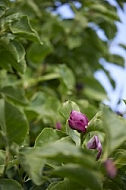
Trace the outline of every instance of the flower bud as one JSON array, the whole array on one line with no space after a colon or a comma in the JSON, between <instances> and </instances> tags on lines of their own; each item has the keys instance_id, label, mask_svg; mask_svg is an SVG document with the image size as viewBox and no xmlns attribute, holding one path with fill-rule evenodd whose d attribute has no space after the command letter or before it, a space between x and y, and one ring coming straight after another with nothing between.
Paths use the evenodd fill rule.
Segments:
<instances>
[{"instance_id":1,"label":"flower bud","mask_svg":"<svg viewBox=\"0 0 126 190\"><path fill-rule=\"evenodd\" d=\"M106 171L108 176L112 179L116 176L117 172L117 170L114 163L111 159L107 159L104 164Z\"/></svg>"},{"instance_id":2,"label":"flower bud","mask_svg":"<svg viewBox=\"0 0 126 190\"><path fill-rule=\"evenodd\" d=\"M77 130L79 132L86 132L87 127L88 123L89 122L87 117L83 114L74 110L72 112L71 110L70 117L68 120L68 123L71 129L72 128L73 130Z\"/></svg>"},{"instance_id":3,"label":"flower bud","mask_svg":"<svg viewBox=\"0 0 126 190\"><path fill-rule=\"evenodd\" d=\"M60 122L56 122L56 128L57 130L61 130L61 123Z\"/></svg>"},{"instance_id":4,"label":"flower bud","mask_svg":"<svg viewBox=\"0 0 126 190\"><path fill-rule=\"evenodd\" d=\"M89 141L87 144L87 148L90 149L97 149L98 151L98 153L96 159L97 161L99 159L102 152L102 146L100 141L98 137L99 136L94 135Z\"/></svg>"}]
</instances>

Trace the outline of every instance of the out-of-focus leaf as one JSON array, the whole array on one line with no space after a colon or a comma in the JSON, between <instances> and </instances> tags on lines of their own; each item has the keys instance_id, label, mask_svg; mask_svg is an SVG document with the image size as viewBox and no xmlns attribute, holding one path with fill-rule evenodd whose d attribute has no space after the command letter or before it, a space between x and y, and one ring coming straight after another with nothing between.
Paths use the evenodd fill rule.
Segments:
<instances>
[{"instance_id":1,"label":"out-of-focus leaf","mask_svg":"<svg viewBox=\"0 0 126 190\"><path fill-rule=\"evenodd\" d=\"M123 100L126 105L126 100L124 98Z\"/></svg>"},{"instance_id":2,"label":"out-of-focus leaf","mask_svg":"<svg viewBox=\"0 0 126 190\"><path fill-rule=\"evenodd\" d=\"M25 98L25 94L24 90L15 86L6 86L0 89L0 93L3 93L6 97L15 102L20 104L27 105L28 103L28 101L26 97Z\"/></svg>"},{"instance_id":3,"label":"out-of-focus leaf","mask_svg":"<svg viewBox=\"0 0 126 190\"><path fill-rule=\"evenodd\" d=\"M107 7L101 4L97 3L96 4L94 3L95 4L92 3L90 7L94 12L95 10L97 14L98 12L102 14L104 18L104 16L105 16L109 18L110 19L114 20L119 21L119 17L117 13L115 11L107 9Z\"/></svg>"},{"instance_id":4,"label":"out-of-focus leaf","mask_svg":"<svg viewBox=\"0 0 126 190\"><path fill-rule=\"evenodd\" d=\"M120 149L116 150L116 152L114 158L116 166L120 168L121 167L126 165L126 150L124 149Z\"/></svg>"},{"instance_id":5,"label":"out-of-focus leaf","mask_svg":"<svg viewBox=\"0 0 126 190\"><path fill-rule=\"evenodd\" d=\"M57 183L51 183L51 185L46 189L49 190L60 190L58 189L62 190L65 190L69 188L70 189L72 189L83 190L83 186L73 181L66 178L64 180Z\"/></svg>"},{"instance_id":6,"label":"out-of-focus leaf","mask_svg":"<svg viewBox=\"0 0 126 190\"><path fill-rule=\"evenodd\" d=\"M85 188L86 187L88 187L94 190L101 190L101 183L100 176L96 171L92 171L86 168L85 168L78 164L74 164L70 163L72 164L67 164L63 166L56 169L55 169L54 173L57 174L62 177L66 177L75 182L81 185ZM92 182L91 180L92 178Z\"/></svg>"},{"instance_id":7,"label":"out-of-focus leaf","mask_svg":"<svg viewBox=\"0 0 126 190\"><path fill-rule=\"evenodd\" d=\"M14 40L9 40L9 38L2 38L0 41L0 55L1 59L0 66L6 69L10 70L11 67L15 68L18 71L22 73L24 73L26 69L26 64L24 59L25 53L23 46L18 42Z\"/></svg>"},{"instance_id":8,"label":"out-of-focus leaf","mask_svg":"<svg viewBox=\"0 0 126 190\"><path fill-rule=\"evenodd\" d=\"M42 64L42 63L44 59L52 50L52 48L50 44L47 44L47 41L44 45L38 44L36 43L32 44L28 50L27 55L28 61L34 64Z\"/></svg>"},{"instance_id":9,"label":"out-of-focus leaf","mask_svg":"<svg viewBox=\"0 0 126 190\"><path fill-rule=\"evenodd\" d=\"M67 42L69 49L77 48L77 47L81 46L82 42L82 39L78 36L79 37L75 37L73 36L72 38L72 36L68 38L67 41Z\"/></svg>"},{"instance_id":10,"label":"out-of-focus leaf","mask_svg":"<svg viewBox=\"0 0 126 190\"><path fill-rule=\"evenodd\" d=\"M104 21L99 24L99 25L101 28L102 29L105 31L105 35L106 35L108 39L113 39L115 37L117 30L117 26L113 23L115 22L110 22L108 26L108 24L107 21Z\"/></svg>"},{"instance_id":11,"label":"out-of-focus leaf","mask_svg":"<svg viewBox=\"0 0 126 190\"><path fill-rule=\"evenodd\" d=\"M64 64L62 65L60 65L59 68L59 73L61 77L61 79L60 77L61 83L62 83L66 86L68 90L73 90L75 86L75 77L71 69L69 68Z\"/></svg>"},{"instance_id":12,"label":"out-of-focus leaf","mask_svg":"<svg viewBox=\"0 0 126 190\"><path fill-rule=\"evenodd\" d=\"M120 56L115 54L110 54L112 55L109 55L106 59L108 62L116 64L120 66L124 67L124 58Z\"/></svg>"},{"instance_id":13,"label":"out-of-focus leaf","mask_svg":"<svg viewBox=\"0 0 126 190\"><path fill-rule=\"evenodd\" d=\"M4 15L6 11L6 7L5 7L0 4L0 17Z\"/></svg>"},{"instance_id":14,"label":"out-of-focus leaf","mask_svg":"<svg viewBox=\"0 0 126 190\"><path fill-rule=\"evenodd\" d=\"M4 170L5 164L6 152L4 150L0 150L0 177L2 175Z\"/></svg>"},{"instance_id":15,"label":"out-of-focus leaf","mask_svg":"<svg viewBox=\"0 0 126 190\"><path fill-rule=\"evenodd\" d=\"M13 142L20 144L22 144L24 141L28 132L28 125L27 120L23 112L21 112L18 108L7 102L3 99L0 99L0 125L6 139L6 140L10 146Z\"/></svg>"},{"instance_id":16,"label":"out-of-focus leaf","mask_svg":"<svg viewBox=\"0 0 126 190\"><path fill-rule=\"evenodd\" d=\"M100 101L107 99L107 95L105 90L101 84L93 77L84 77L84 81L85 87L83 91L84 94L90 99L90 98L95 100Z\"/></svg>"},{"instance_id":17,"label":"out-of-focus leaf","mask_svg":"<svg viewBox=\"0 0 126 190\"><path fill-rule=\"evenodd\" d=\"M97 112L97 108L87 100L85 99L80 99L76 101L78 106L79 106L80 109L82 113L83 113L87 116L89 120L92 119Z\"/></svg>"},{"instance_id":18,"label":"out-of-focus leaf","mask_svg":"<svg viewBox=\"0 0 126 190\"><path fill-rule=\"evenodd\" d=\"M125 119L119 116L108 109L109 108L104 107L102 113L103 111L103 123L106 134L107 151L108 155L109 155L125 141L126 141L126 123Z\"/></svg>"},{"instance_id":19,"label":"out-of-focus leaf","mask_svg":"<svg viewBox=\"0 0 126 190\"><path fill-rule=\"evenodd\" d=\"M16 180L10 179L2 179L2 183L0 185L0 189L3 190L23 190L23 189L20 183L19 184Z\"/></svg>"},{"instance_id":20,"label":"out-of-focus leaf","mask_svg":"<svg viewBox=\"0 0 126 190\"><path fill-rule=\"evenodd\" d=\"M36 185L41 185L43 182L42 175L44 166L46 161L45 158L43 158L39 156L37 156L35 152L35 148L29 148L31 147L24 149L26 150L21 150L20 153L19 159L21 164L32 180Z\"/></svg>"}]
</instances>

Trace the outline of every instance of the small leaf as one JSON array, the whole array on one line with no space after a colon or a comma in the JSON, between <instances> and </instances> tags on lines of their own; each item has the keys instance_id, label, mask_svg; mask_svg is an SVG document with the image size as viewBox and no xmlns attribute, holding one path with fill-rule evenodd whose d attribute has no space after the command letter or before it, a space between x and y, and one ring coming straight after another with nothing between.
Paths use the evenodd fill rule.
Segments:
<instances>
[{"instance_id":1,"label":"small leaf","mask_svg":"<svg viewBox=\"0 0 126 190\"><path fill-rule=\"evenodd\" d=\"M104 132L103 124L102 119L102 114L100 110L99 112L97 112L95 116L90 120L88 125L87 132L96 131Z\"/></svg>"},{"instance_id":2,"label":"small leaf","mask_svg":"<svg viewBox=\"0 0 126 190\"><path fill-rule=\"evenodd\" d=\"M41 43L42 43L40 40L38 35L36 31L31 27L28 17L24 15L23 16L19 15L20 16L16 18L18 19L13 19L10 25L10 30L11 30L13 34L19 35L27 39Z\"/></svg>"},{"instance_id":3,"label":"small leaf","mask_svg":"<svg viewBox=\"0 0 126 190\"><path fill-rule=\"evenodd\" d=\"M36 139L35 143L35 147L42 147L47 144L50 143L54 142L62 138L62 137L66 137L66 134L60 131L52 129L53 128L47 128L43 129L41 133L40 133Z\"/></svg>"},{"instance_id":4,"label":"small leaf","mask_svg":"<svg viewBox=\"0 0 126 190\"><path fill-rule=\"evenodd\" d=\"M69 100L67 101L64 103L63 103L59 106L58 111L62 117L63 117L67 120L69 118L71 110L72 111L73 110L80 111L79 107L78 106L75 102Z\"/></svg>"},{"instance_id":5,"label":"small leaf","mask_svg":"<svg viewBox=\"0 0 126 190\"><path fill-rule=\"evenodd\" d=\"M125 62L123 57L119 55L115 54L110 54L106 59L108 62L116 64L120 66L124 67L124 64Z\"/></svg>"}]
</instances>

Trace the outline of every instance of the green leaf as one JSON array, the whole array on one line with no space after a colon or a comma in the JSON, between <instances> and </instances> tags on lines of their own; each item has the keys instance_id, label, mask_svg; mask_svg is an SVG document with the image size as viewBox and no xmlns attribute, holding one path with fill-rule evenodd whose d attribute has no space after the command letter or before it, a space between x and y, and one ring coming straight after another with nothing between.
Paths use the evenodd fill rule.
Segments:
<instances>
[{"instance_id":1,"label":"green leaf","mask_svg":"<svg viewBox=\"0 0 126 190\"><path fill-rule=\"evenodd\" d=\"M66 86L68 90L73 90L75 86L75 78L73 73L71 69L69 68L64 64L63 64L59 66L59 71L61 78L60 79L62 83Z\"/></svg>"},{"instance_id":2,"label":"green leaf","mask_svg":"<svg viewBox=\"0 0 126 190\"><path fill-rule=\"evenodd\" d=\"M24 90L18 87L14 86L6 86L0 89L0 93L4 94L6 97L14 102L21 104L26 105L28 104L28 100L26 99Z\"/></svg>"},{"instance_id":3,"label":"green leaf","mask_svg":"<svg viewBox=\"0 0 126 190\"><path fill-rule=\"evenodd\" d=\"M69 118L70 114L71 111L74 110L78 111L79 113L80 110L78 106L75 102L69 100L63 103L59 106L58 111L62 117L63 117L67 120Z\"/></svg>"},{"instance_id":4,"label":"green leaf","mask_svg":"<svg viewBox=\"0 0 126 190\"><path fill-rule=\"evenodd\" d=\"M0 177L2 175L4 170L5 164L6 152L4 150L0 150Z\"/></svg>"},{"instance_id":5,"label":"green leaf","mask_svg":"<svg viewBox=\"0 0 126 190\"><path fill-rule=\"evenodd\" d=\"M60 190L58 189L63 190L67 190L65 189L69 190L67 189L71 190L74 189L79 190L83 190L83 186L73 181L66 178L64 180L57 183L53 183L55 184L51 183L51 185L46 189L49 190Z\"/></svg>"},{"instance_id":6,"label":"green leaf","mask_svg":"<svg viewBox=\"0 0 126 190\"><path fill-rule=\"evenodd\" d=\"M20 15L17 16L17 19L13 19L11 14L12 21L10 25L10 30L11 30L13 34L18 35L30 40L37 42L42 43L39 38L38 34L37 33L32 27L30 24L29 19L27 16L23 15L22 16Z\"/></svg>"},{"instance_id":7,"label":"green leaf","mask_svg":"<svg viewBox=\"0 0 126 190\"><path fill-rule=\"evenodd\" d=\"M19 158L20 163L23 167L24 169L30 177L34 183L34 184L39 185L41 185L43 183L43 179L42 176L43 170L45 163L45 158L39 157L41 156L36 155L36 153L34 148L26 148L22 150L21 148Z\"/></svg>"},{"instance_id":8,"label":"green leaf","mask_svg":"<svg viewBox=\"0 0 126 190\"><path fill-rule=\"evenodd\" d=\"M5 7L0 4L0 17L4 15L6 11L6 7Z\"/></svg>"},{"instance_id":9,"label":"green leaf","mask_svg":"<svg viewBox=\"0 0 126 190\"><path fill-rule=\"evenodd\" d=\"M0 189L3 190L23 190L22 186L15 180L11 179L2 179L2 183L0 185Z\"/></svg>"},{"instance_id":10,"label":"green leaf","mask_svg":"<svg viewBox=\"0 0 126 190\"><path fill-rule=\"evenodd\" d=\"M101 85L99 81L98 81L93 77L84 77L84 81L85 87L83 91L84 94L90 99L96 100L97 101L101 101L107 99L107 95L105 90L102 85Z\"/></svg>"},{"instance_id":11,"label":"green leaf","mask_svg":"<svg viewBox=\"0 0 126 190\"><path fill-rule=\"evenodd\" d=\"M28 125L27 120L23 112L22 112L16 107L9 103L5 101L3 100L5 99L0 99L0 125L6 139L10 146L13 142L20 144L22 144L24 141L28 132Z\"/></svg>"},{"instance_id":12,"label":"green leaf","mask_svg":"<svg viewBox=\"0 0 126 190\"><path fill-rule=\"evenodd\" d=\"M75 182L83 186L83 188L87 188L86 187L90 188L94 190L101 190L101 184L100 177L96 171L92 171L86 168L85 168L78 164L74 164L70 163L72 164L67 164L63 166L56 169L55 170L53 173L58 175L62 177L66 177L70 179L70 180Z\"/></svg>"},{"instance_id":13,"label":"green leaf","mask_svg":"<svg viewBox=\"0 0 126 190\"><path fill-rule=\"evenodd\" d=\"M49 45L49 41L46 41L44 45L39 44L37 43L33 43L29 48L27 54L28 61L33 64L41 64L47 55L50 54L51 50L52 52L52 48L50 44Z\"/></svg>"},{"instance_id":14,"label":"green leaf","mask_svg":"<svg viewBox=\"0 0 126 190\"><path fill-rule=\"evenodd\" d=\"M81 144L80 139L80 133L79 133L75 130L71 129L68 125L68 123L66 123L66 132L71 138L75 143L77 146L80 146L80 142Z\"/></svg>"},{"instance_id":15,"label":"green leaf","mask_svg":"<svg viewBox=\"0 0 126 190\"><path fill-rule=\"evenodd\" d=\"M126 150L124 149L117 149L115 154L114 159L116 166L119 168L126 165Z\"/></svg>"},{"instance_id":16,"label":"green leaf","mask_svg":"<svg viewBox=\"0 0 126 190\"><path fill-rule=\"evenodd\" d=\"M113 63L120 66L124 67L125 62L123 57L119 55L115 54L110 54L106 59L108 62Z\"/></svg>"},{"instance_id":17,"label":"green leaf","mask_svg":"<svg viewBox=\"0 0 126 190\"><path fill-rule=\"evenodd\" d=\"M98 112L97 112L95 116L89 121L88 125L87 132L96 131L104 132L103 124L102 119L102 112L100 111Z\"/></svg>"},{"instance_id":18,"label":"green leaf","mask_svg":"<svg viewBox=\"0 0 126 190\"><path fill-rule=\"evenodd\" d=\"M126 100L124 98L123 100L126 105Z\"/></svg>"},{"instance_id":19,"label":"green leaf","mask_svg":"<svg viewBox=\"0 0 126 190\"><path fill-rule=\"evenodd\" d=\"M51 128L47 128L43 129L41 133L40 133L36 139L35 143L35 147L42 147L49 143L55 142L56 141L62 138L62 137L66 137L66 134L58 130L55 130Z\"/></svg>"},{"instance_id":20,"label":"green leaf","mask_svg":"<svg viewBox=\"0 0 126 190\"><path fill-rule=\"evenodd\" d=\"M104 128L106 132L106 137L107 147L108 155L109 155L125 141L126 141L126 123L125 119L117 115L108 109L109 108L104 107L103 110L103 122Z\"/></svg>"},{"instance_id":21,"label":"green leaf","mask_svg":"<svg viewBox=\"0 0 126 190\"><path fill-rule=\"evenodd\" d=\"M26 64L24 59L25 57L25 52L23 46L18 42L14 40L9 40L9 38L2 38L0 41L0 55L1 59L0 66L6 69L10 70L11 67L13 67L18 71L22 73L24 73L26 69Z\"/></svg>"},{"instance_id":22,"label":"green leaf","mask_svg":"<svg viewBox=\"0 0 126 190\"><path fill-rule=\"evenodd\" d=\"M51 161L52 159L54 165L55 162L56 164L56 166L63 163L71 163L80 164L82 168L83 167L90 171L94 171L97 170L97 166L96 162L89 153L89 151L88 150L84 150L77 147L71 143L61 139L54 142L49 143L49 142L45 145L41 147L27 148L22 148L19 153L19 160L24 169L30 176L35 184L40 185L43 183L43 180L42 180L44 176L42 176L44 164L44 162L45 164L47 159Z\"/></svg>"}]
</instances>

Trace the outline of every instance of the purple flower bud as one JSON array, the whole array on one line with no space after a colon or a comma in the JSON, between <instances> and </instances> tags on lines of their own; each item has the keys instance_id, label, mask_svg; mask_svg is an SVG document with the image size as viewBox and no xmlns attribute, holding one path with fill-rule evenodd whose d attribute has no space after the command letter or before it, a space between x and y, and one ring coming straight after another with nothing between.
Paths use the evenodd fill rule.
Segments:
<instances>
[{"instance_id":1,"label":"purple flower bud","mask_svg":"<svg viewBox=\"0 0 126 190\"><path fill-rule=\"evenodd\" d=\"M56 122L56 128L57 130L61 130L61 123L60 122Z\"/></svg>"},{"instance_id":2,"label":"purple flower bud","mask_svg":"<svg viewBox=\"0 0 126 190\"><path fill-rule=\"evenodd\" d=\"M98 153L96 159L97 161L99 159L102 152L102 146L100 141L98 137L99 136L94 135L89 141L87 144L87 148L90 149L97 149L98 151Z\"/></svg>"},{"instance_id":3,"label":"purple flower bud","mask_svg":"<svg viewBox=\"0 0 126 190\"><path fill-rule=\"evenodd\" d=\"M73 130L77 130L79 132L86 132L87 127L88 123L89 122L87 117L83 114L74 110L72 112L71 110L70 117L68 120L68 123L71 129L72 128Z\"/></svg>"},{"instance_id":4,"label":"purple flower bud","mask_svg":"<svg viewBox=\"0 0 126 190\"><path fill-rule=\"evenodd\" d=\"M112 179L116 176L117 172L117 170L114 163L111 159L107 159L104 164L106 171L108 176Z\"/></svg>"}]
</instances>

